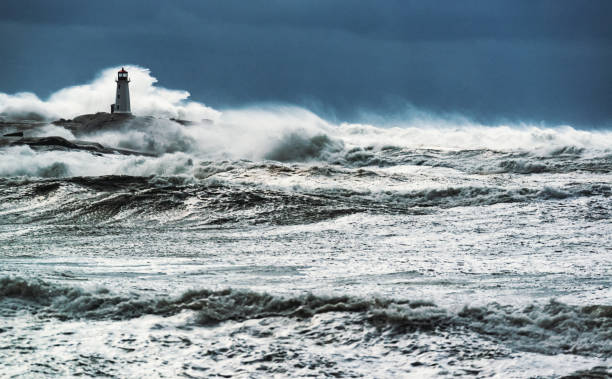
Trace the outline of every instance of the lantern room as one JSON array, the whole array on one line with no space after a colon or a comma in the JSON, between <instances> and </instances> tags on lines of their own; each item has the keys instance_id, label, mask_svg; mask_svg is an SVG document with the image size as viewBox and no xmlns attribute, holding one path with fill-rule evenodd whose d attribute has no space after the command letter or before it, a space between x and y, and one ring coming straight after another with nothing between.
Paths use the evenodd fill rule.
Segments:
<instances>
[{"instance_id":1,"label":"lantern room","mask_svg":"<svg viewBox=\"0 0 612 379\"><path fill-rule=\"evenodd\" d=\"M128 80L128 73L123 67L118 73L118 80Z\"/></svg>"}]
</instances>

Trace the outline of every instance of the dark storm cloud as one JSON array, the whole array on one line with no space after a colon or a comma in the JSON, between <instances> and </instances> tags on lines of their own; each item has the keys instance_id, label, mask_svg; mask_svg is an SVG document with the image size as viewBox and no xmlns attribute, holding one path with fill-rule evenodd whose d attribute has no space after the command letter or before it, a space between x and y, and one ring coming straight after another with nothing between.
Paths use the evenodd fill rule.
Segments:
<instances>
[{"instance_id":1,"label":"dark storm cloud","mask_svg":"<svg viewBox=\"0 0 612 379\"><path fill-rule=\"evenodd\" d=\"M319 0L187 1L172 2L158 1L1 1L0 8L1 57L0 92L31 91L44 95L62 87L86 81L99 69L124 62L149 67L165 86L190 90L194 98L218 107L265 101L295 102L344 119L354 119L368 111L375 113L401 112L408 103L435 112L462 113L487 123L501 120L569 123L581 126L603 126L612 121L612 34L609 22L612 15L612 2L589 1L377 1Z\"/></svg>"}]
</instances>

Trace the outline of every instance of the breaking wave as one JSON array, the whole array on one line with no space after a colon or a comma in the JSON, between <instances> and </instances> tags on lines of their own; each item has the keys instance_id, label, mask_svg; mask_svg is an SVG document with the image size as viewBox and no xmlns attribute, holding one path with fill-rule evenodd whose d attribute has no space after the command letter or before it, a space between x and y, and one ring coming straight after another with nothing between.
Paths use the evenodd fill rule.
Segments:
<instances>
[{"instance_id":1,"label":"breaking wave","mask_svg":"<svg viewBox=\"0 0 612 379\"><path fill-rule=\"evenodd\" d=\"M272 104L232 109L216 110L190 99L187 91L165 89L156 85L157 80L148 69L136 66L126 66L131 75L132 107L137 117L118 119L102 113L113 100L115 67L104 70L90 83L61 89L43 101L32 93L0 94L0 131L4 134L22 130L29 137L57 136L67 139L78 138L117 148L130 149L158 155L184 153L195 159L272 160L287 162L317 161L350 166L381 166L411 164L450 167L485 173L506 172L526 174L565 171L563 162L579 162L577 169L587 168L593 163L597 171L602 162L589 162L594 157L606 160L603 170L610 170L612 131L577 130L569 126L548 127L540 125L484 125L461 118L438 117L417 111L405 120L382 126L350 123L332 123L305 109L293 106ZM4 167L0 175L38 175L38 170L8 169ZM60 161L56 163L66 165L66 170L56 171L61 175L86 175L68 163ZM113 171L106 170L105 174L130 174L115 166ZM0 147L1 156L10 156L13 150ZM34 119L30 122L17 122L25 118ZM41 176L49 175L43 170ZM52 124L47 121L59 120Z\"/></svg>"},{"instance_id":2,"label":"breaking wave","mask_svg":"<svg viewBox=\"0 0 612 379\"><path fill-rule=\"evenodd\" d=\"M524 152L497 152L489 150L473 150L445 151L429 149L408 149L395 147L347 149L344 141L321 134L291 132L275 140L270 135L270 142L265 150L254 146L250 151L245 147L242 153L230 154L225 151L220 152L211 145L210 156L199 154L196 150L198 138L182 139L159 139L164 142L155 142L148 133L130 132L117 139L115 145L122 149L138 149L158 156L114 154L96 151L98 145L73 143L61 138L41 137L43 142L53 144L53 146L27 145L0 147L0 177L15 177L24 176L41 178L104 175L151 175L164 176L183 175L198 179L212 176L213 172L207 173L212 161L221 166L230 161L236 167L243 166L245 162L267 160L289 163L319 163L331 170L392 167L397 166L419 166L437 168L448 168L472 174L490 175L507 173L524 175L550 173L590 172L595 173L612 173L612 154L604 153L594 156L553 155L539 156ZM236 160L241 155L250 159Z\"/></svg>"},{"instance_id":3,"label":"breaking wave","mask_svg":"<svg viewBox=\"0 0 612 379\"><path fill-rule=\"evenodd\" d=\"M401 334L413 332L435 332L443 330L467 329L486 338L496 338L519 350L551 354L565 353L610 356L612 350L609 341L612 336L612 307L600 305L578 307L551 301L545 305L533 304L520 308L493 303L479 307L465 307L457 313L439 307L431 302L345 296L319 296L311 294L287 297L244 290L228 289L216 291L206 290L190 290L177 297L150 297L113 294L104 289L89 291L76 287L66 287L39 280L26 280L21 278L1 277L0 282L0 308L5 315L9 315L19 305L29 307L29 311L43 318L76 319L82 318L114 320L136 318L147 314L169 316L185 311L193 311L192 324L213 325L227 321L243 321L249 319L281 317L301 319L310 318L318 314L334 312L351 323L368 323L379 330Z\"/></svg>"},{"instance_id":4,"label":"breaking wave","mask_svg":"<svg viewBox=\"0 0 612 379\"><path fill-rule=\"evenodd\" d=\"M299 161L303 161L311 159L324 159L324 154L331 154L341 152L344 145L339 141L333 141L326 135L318 135L308 138L296 133L292 133L285 136L281 142L273 148L270 152L265 155L266 159L284 162Z\"/></svg>"},{"instance_id":5,"label":"breaking wave","mask_svg":"<svg viewBox=\"0 0 612 379\"><path fill-rule=\"evenodd\" d=\"M9 223L48 222L69 222L108 223L145 221L149 222L178 223L182 225L213 225L235 223L268 224L288 224L311 223L354 213L407 214L420 214L436 208L446 208L565 199L572 197L611 197L612 187L605 183L571 184L562 187L518 188L480 187L474 186L431 188L419 190L356 190L335 187L303 188L296 186L289 188L216 180L213 169L232 171L234 167L228 164L224 167L213 166L201 174L209 178L195 183L187 177L102 176L96 177L73 177L65 179L27 180L0 179L0 193L4 200L0 208L0 214ZM282 174L295 173L295 168L280 166L265 166L269 171L278 170ZM314 175L333 175L333 171L317 169ZM250 171L243 168L237 170L239 176Z\"/></svg>"}]
</instances>

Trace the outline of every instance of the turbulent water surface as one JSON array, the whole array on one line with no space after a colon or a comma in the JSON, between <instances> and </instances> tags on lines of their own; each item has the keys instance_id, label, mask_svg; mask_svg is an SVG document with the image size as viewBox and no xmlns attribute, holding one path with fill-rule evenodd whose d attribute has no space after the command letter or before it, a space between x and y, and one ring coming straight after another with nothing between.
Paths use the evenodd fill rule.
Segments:
<instances>
[{"instance_id":1,"label":"turbulent water surface","mask_svg":"<svg viewBox=\"0 0 612 379\"><path fill-rule=\"evenodd\" d=\"M612 360L612 224L612 134L561 128L459 126L384 128L362 125L332 125L303 110L227 112L214 121L182 123L162 118L135 118L123 124L87 130L45 123L6 125L6 133L25 128L33 137L54 135L146 152L148 156L115 154L54 146L34 146L6 143L0 149L0 376L63 376L268 377L274 376L395 377L473 376L478 377L607 377Z\"/></svg>"}]
</instances>

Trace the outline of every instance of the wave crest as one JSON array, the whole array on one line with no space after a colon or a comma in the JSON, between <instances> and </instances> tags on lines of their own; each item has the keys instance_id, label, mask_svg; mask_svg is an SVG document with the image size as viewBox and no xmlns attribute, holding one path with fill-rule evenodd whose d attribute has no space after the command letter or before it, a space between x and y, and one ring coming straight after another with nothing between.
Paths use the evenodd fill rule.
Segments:
<instances>
[{"instance_id":1,"label":"wave crest","mask_svg":"<svg viewBox=\"0 0 612 379\"><path fill-rule=\"evenodd\" d=\"M74 177L65 179L29 180L0 179L0 192L4 197L0 211L6 222L24 223L53 221L86 223L157 222L180 224L184 226L195 225L241 223L287 225L316 222L345 215L363 212L386 214L420 214L424 212L433 212L438 208L446 208L554 200L576 197L611 197L612 187L604 183L573 183L561 187L507 188L476 186L429 188L420 190L355 190L335 187L309 188L293 187L289 190L250 183L237 183L216 179L214 173L235 170L233 164L226 165L209 165L201 167L200 176L208 178L195 182L188 177L179 176L163 177L120 176ZM300 168L271 165L253 167L276 171L282 174L335 175L334 171L315 169L304 171ZM247 172L241 165L238 174Z\"/></svg>"},{"instance_id":2,"label":"wave crest","mask_svg":"<svg viewBox=\"0 0 612 379\"><path fill-rule=\"evenodd\" d=\"M17 300L29 302L34 305L32 312L42 317L56 317L62 319L88 318L97 319L130 319L148 314L168 316L187 310L195 312L192 323L209 326L228 321L239 322L250 319L284 317L300 319L309 318L319 314L334 312L340 317L348 317L347 322L368 323L379 330L402 334L418 331L422 332L460 329L464 328L485 337L490 336L503 341L516 349L547 354L567 353L590 355L610 355L612 351L609 341L612 337L612 306L594 305L579 307L551 301L543 305L533 304L521 308L493 303L478 307L465 307L457 314L429 302L346 296L319 296L312 294L285 297L245 290L227 289L218 291L206 290L190 290L175 298L165 297L119 296L102 289L90 292L77 287L66 287L38 280L31 281L20 278L1 277L0 282L0 307L8 300Z\"/></svg>"}]
</instances>

